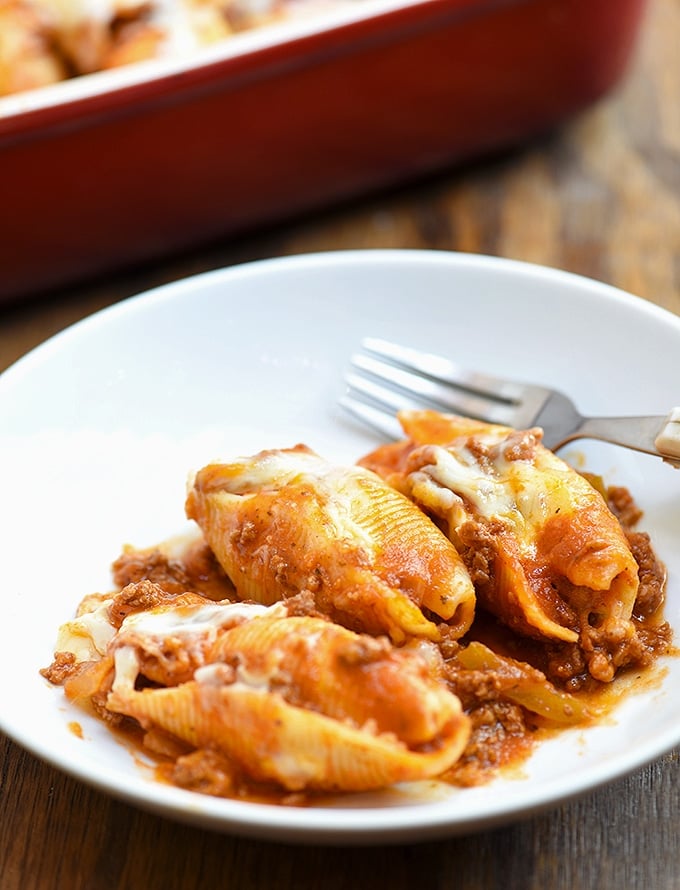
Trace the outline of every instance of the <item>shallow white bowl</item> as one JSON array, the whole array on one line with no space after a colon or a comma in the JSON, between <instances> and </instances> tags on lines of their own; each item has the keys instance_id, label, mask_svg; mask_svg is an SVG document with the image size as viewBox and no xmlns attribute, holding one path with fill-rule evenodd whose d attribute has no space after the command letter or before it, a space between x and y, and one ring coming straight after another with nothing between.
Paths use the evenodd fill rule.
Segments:
<instances>
[{"instance_id":1,"label":"shallow white bowl","mask_svg":"<svg viewBox=\"0 0 680 890\"><path fill-rule=\"evenodd\" d=\"M464 365L563 388L587 414L665 414L677 401L677 358L680 353L680 319L648 303L594 281L518 262L441 252L367 251L321 254L255 263L190 278L123 302L66 330L26 356L0 377L1 531L3 544L3 619L0 631L0 728L29 750L76 777L129 802L181 820L224 831L281 840L353 844L442 837L505 823L582 793L637 768L680 743L678 712L680 663L670 659L662 683L628 699L604 726L566 734L541 746L518 778L497 780L487 787L462 790L427 783L379 795L352 796L323 807L288 808L209 798L160 784L104 727L71 707L38 673L51 659L56 630L86 593L110 588L109 565L126 542L145 547L188 529L183 508L186 474L209 460L304 442L337 462L352 462L377 441L337 407L348 357L365 335L381 336L451 356ZM658 459L595 443L581 443L566 453L613 483L629 486L645 513L643 521L669 571L667 618L680 629L680 474ZM83 739L71 730L73 720L83 726Z\"/></svg>"}]
</instances>

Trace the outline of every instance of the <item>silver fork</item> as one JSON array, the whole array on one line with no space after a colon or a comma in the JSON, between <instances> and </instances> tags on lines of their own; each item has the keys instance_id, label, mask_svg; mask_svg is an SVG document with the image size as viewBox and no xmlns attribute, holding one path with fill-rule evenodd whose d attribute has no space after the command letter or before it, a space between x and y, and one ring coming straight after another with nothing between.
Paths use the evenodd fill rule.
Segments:
<instances>
[{"instance_id":1,"label":"silver fork","mask_svg":"<svg viewBox=\"0 0 680 890\"><path fill-rule=\"evenodd\" d=\"M395 415L397 411L428 407L518 429L538 426L544 429L544 444L554 451L577 438L597 439L662 458L676 468L680 468L680 407L673 408L667 416L607 417L583 417L569 398L561 392L538 385L522 383L464 369L448 359L376 338L365 338L361 344L363 351L351 356L351 369L345 376L347 391L340 401L342 406L359 419L390 439L403 438L403 433Z\"/></svg>"}]
</instances>

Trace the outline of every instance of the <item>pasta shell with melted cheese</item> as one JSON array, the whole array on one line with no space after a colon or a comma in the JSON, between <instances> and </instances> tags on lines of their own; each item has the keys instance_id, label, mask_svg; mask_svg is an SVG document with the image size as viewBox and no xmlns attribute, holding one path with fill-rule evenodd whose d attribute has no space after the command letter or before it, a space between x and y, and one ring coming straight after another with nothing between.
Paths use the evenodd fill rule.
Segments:
<instances>
[{"instance_id":1,"label":"pasta shell with melted cheese","mask_svg":"<svg viewBox=\"0 0 680 890\"><path fill-rule=\"evenodd\" d=\"M438 639L437 625L424 613L423 609L449 624L454 634L462 637L474 618L475 593L464 563L444 534L416 506L373 473L359 467L335 467L302 445L291 449L271 450L228 464L211 464L198 472L187 497L187 515L197 521L215 555L235 585L240 597L267 604L310 590L318 610L352 629L374 634L387 633L397 644L413 636Z\"/></svg>"},{"instance_id":2,"label":"pasta shell with melted cheese","mask_svg":"<svg viewBox=\"0 0 680 890\"><path fill-rule=\"evenodd\" d=\"M360 791L385 787L396 782L428 778L441 773L458 759L469 737L469 722L457 698L431 676L427 662L414 652L394 649L388 641L354 633L324 619L306 616L287 616L281 604L245 621L231 622L227 613L240 607L226 604L224 620L212 617L211 625L220 628L204 665L197 667L192 680L170 688L136 688L140 670L149 652L157 651L160 632L173 639L172 609L164 608L146 613L147 641L138 624L132 636L124 623L113 645L115 675L107 703L109 710L135 718L147 730L162 729L193 747L218 750L254 780L275 782L289 790L325 790ZM177 622L188 633L185 614ZM208 653L205 640L194 648Z\"/></svg>"},{"instance_id":3,"label":"pasta shell with melted cheese","mask_svg":"<svg viewBox=\"0 0 680 890\"><path fill-rule=\"evenodd\" d=\"M612 646L634 632L630 619L638 588L638 568L620 524L588 481L541 444L541 429L520 431L467 419L426 411L401 413L400 418L409 441L383 447L360 461L406 492L416 503L446 523L449 535L469 566L480 602L521 634L575 643L584 627L598 628L606 649L608 635Z\"/></svg>"}]
</instances>

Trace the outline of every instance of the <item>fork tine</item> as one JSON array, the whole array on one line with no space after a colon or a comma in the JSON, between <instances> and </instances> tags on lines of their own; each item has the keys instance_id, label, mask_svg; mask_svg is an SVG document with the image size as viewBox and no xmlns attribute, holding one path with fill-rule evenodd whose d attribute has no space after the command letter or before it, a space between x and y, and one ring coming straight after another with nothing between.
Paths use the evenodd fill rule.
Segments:
<instances>
[{"instance_id":1,"label":"fork tine","mask_svg":"<svg viewBox=\"0 0 680 890\"><path fill-rule=\"evenodd\" d=\"M667 433L671 426L680 426L680 408L676 408L666 417L583 417L575 405L565 393L542 386L495 378L490 375L463 370L447 359L377 338L366 338L362 343L363 348L378 358L358 353L350 361L362 374L348 372L345 377L348 389L340 404L352 414L391 439L401 438L403 434L395 417L396 412L413 408L431 407L518 429L539 426L543 428L545 445L554 450L577 438L592 438L662 457L667 462L680 467L679 432L674 429Z\"/></svg>"},{"instance_id":2,"label":"fork tine","mask_svg":"<svg viewBox=\"0 0 680 890\"><path fill-rule=\"evenodd\" d=\"M345 376L345 381L351 393L365 401L371 402L382 407L382 411L389 410L395 414L399 411L412 409L416 403L412 395L404 395L391 387L382 385L376 381L350 371Z\"/></svg>"},{"instance_id":3,"label":"fork tine","mask_svg":"<svg viewBox=\"0 0 680 890\"><path fill-rule=\"evenodd\" d=\"M515 415L515 404L507 401L493 400L475 394L463 387L458 388L451 382L441 383L420 373L414 373L369 356L358 354L351 358L352 366L373 377L375 381L352 375L345 378L352 389L393 411L414 408L430 407L447 412L485 420L492 423L511 425ZM377 379L388 386L378 386Z\"/></svg>"},{"instance_id":4,"label":"fork tine","mask_svg":"<svg viewBox=\"0 0 680 890\"><path fill-rule=\"evenodd\" d=\"M514 404L520 402L530 387L521 383L467 370L441 356L423 352L378 338L369 337L363 339L361 345L366 351L406 368L440 381L445 381L456 387L491 400Z\"/></svg>"},{"instance_id":5,"label":"fork tine","mask_svg":"<svg viewBox=\"0 0 680 890\"><path fill-rule=\"evenodd\" d=\"M339 403L342 407L355 417L390 440L399 440L404 438L404 433L395 415L386 413L384 407L375 407L348 394L340 398Z\"/></svg>"}]
</instances>

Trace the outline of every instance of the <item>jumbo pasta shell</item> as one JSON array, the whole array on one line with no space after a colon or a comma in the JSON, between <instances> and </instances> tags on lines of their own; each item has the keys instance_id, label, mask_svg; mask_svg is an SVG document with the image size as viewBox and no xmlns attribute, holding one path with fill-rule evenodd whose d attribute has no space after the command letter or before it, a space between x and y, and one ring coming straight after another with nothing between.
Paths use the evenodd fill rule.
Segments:
<instances>
[{"instance_id":1,"label":"jumbo pasta shell","mask_svg":"<svg viewBox=\"0 0 680 890\"><path fill-rule=\"evenodd\" d=\"M409 745L428 744L458 712L458 704L433 676L426 661L416 652L395 649L386 638L377 639L363 634L359 635L325 619L299 616L282 618L274 616L254 619L228 631L219 638L212 653L212 660L238 665L238 675L257 685L267 685L304 707L341 721L348 721L358 726L370 723L378 733L392 733Z\"/></svg>"},{"instance_id":2,"label":"jumbo pasta shell","mask_svg":"<svg viewBox=\"0 0 680 890\"><path fill-rule=\"evenodd\" d=\"M495 560L494 575L490 584L479 591L480 601L516 632L540 639L544 638L573 643L578 641L578 621L575 615L559 597L547 579L542 582L534 576L530 579L511 542L502 546Z\"/></svg>"},{"instance_id":3,"label":"jumbo pasta shell","mask_svg":"<svg viewBox=\"0 0 680 890\"><path fill-rule=\"evenodd\" d=\"M595 628L598 648L615 651L621 640L634 632L630 619L638 588L638 568L622 528L597 490L582 476L542 445L540 429L518 430L431 411L401 413L400 418L409 440L369 454L361 462L374 468L426 510L446 524L449 536L462 553L483 605L520 633L573 643ZM464 540L466 526L479 528L477 549ZM492 559L484 549L484 537L492 541ZM481 572L476 567L479 563L489 567ZM598 677L606 676L598 667Z\"/></svg>"},{"instance_id":4,"label":"jumbo pasta shell","mask_svg":"<svg viewBox=\"0 0 680 890\"><path fill-rule=\"evenodd\" d=\"M459 637L470 627L474 613L474 590L461 559L442 531L412 503L370 471L355 467L335 467L304 447L265 452L233 463L208 465L197 474L187 497L187 515L198 523L215 554L243 599L249 598L267 604L309 590L321 611L357 630L388 634L397 643L413 635L438 639L437 625L423 612L424 608L450 624Z\"/></svg>"},{"instance_id":5,"label":"jumbo pasta shell","mask_svg":"<svg viewBox=\"0 0 680 890\"><path fill-rule=\"evenodd\" d=\"M431 675L427 662L416 652L396 649L386 640L359 635L323 619L309 616L284 616L281 606L221 631L210 651L211 662L196 669L192 680L167 688L138 688L139 673L144 663L144 640L138 632L133 646L123 626L113 645L115 672L106 708L135 719L148 731L163 730L195 748L212 748L230 757L236 766L257 780L275 781L288 789L364 790L435 775L454 764L467 742L471 728L457 697ZM162 643L154 633L153 645Z\"/></svg>"},{"instance_id":6,"label":"jumbo pasta shell","mask_svg":"<svg viewBox=\"0 0 680 890\"><path fill-rule=\"evenodd\" d=\"M213 748L225 754L242 770L256 780L276 782L288 790L362 791L382 788L397 782L429 778L443 772L458 759L468 739L468 721L462 713L448 723L440 734L421 750L410 749L391 734L377 735L365 728L358 728L288 703L278 694L237 683L225 686L206 681L193 681L176 688L112 694L109 703L111 709L135 718L146 728L161 728L197 748Z\"/></svg>"}]
</instances>

